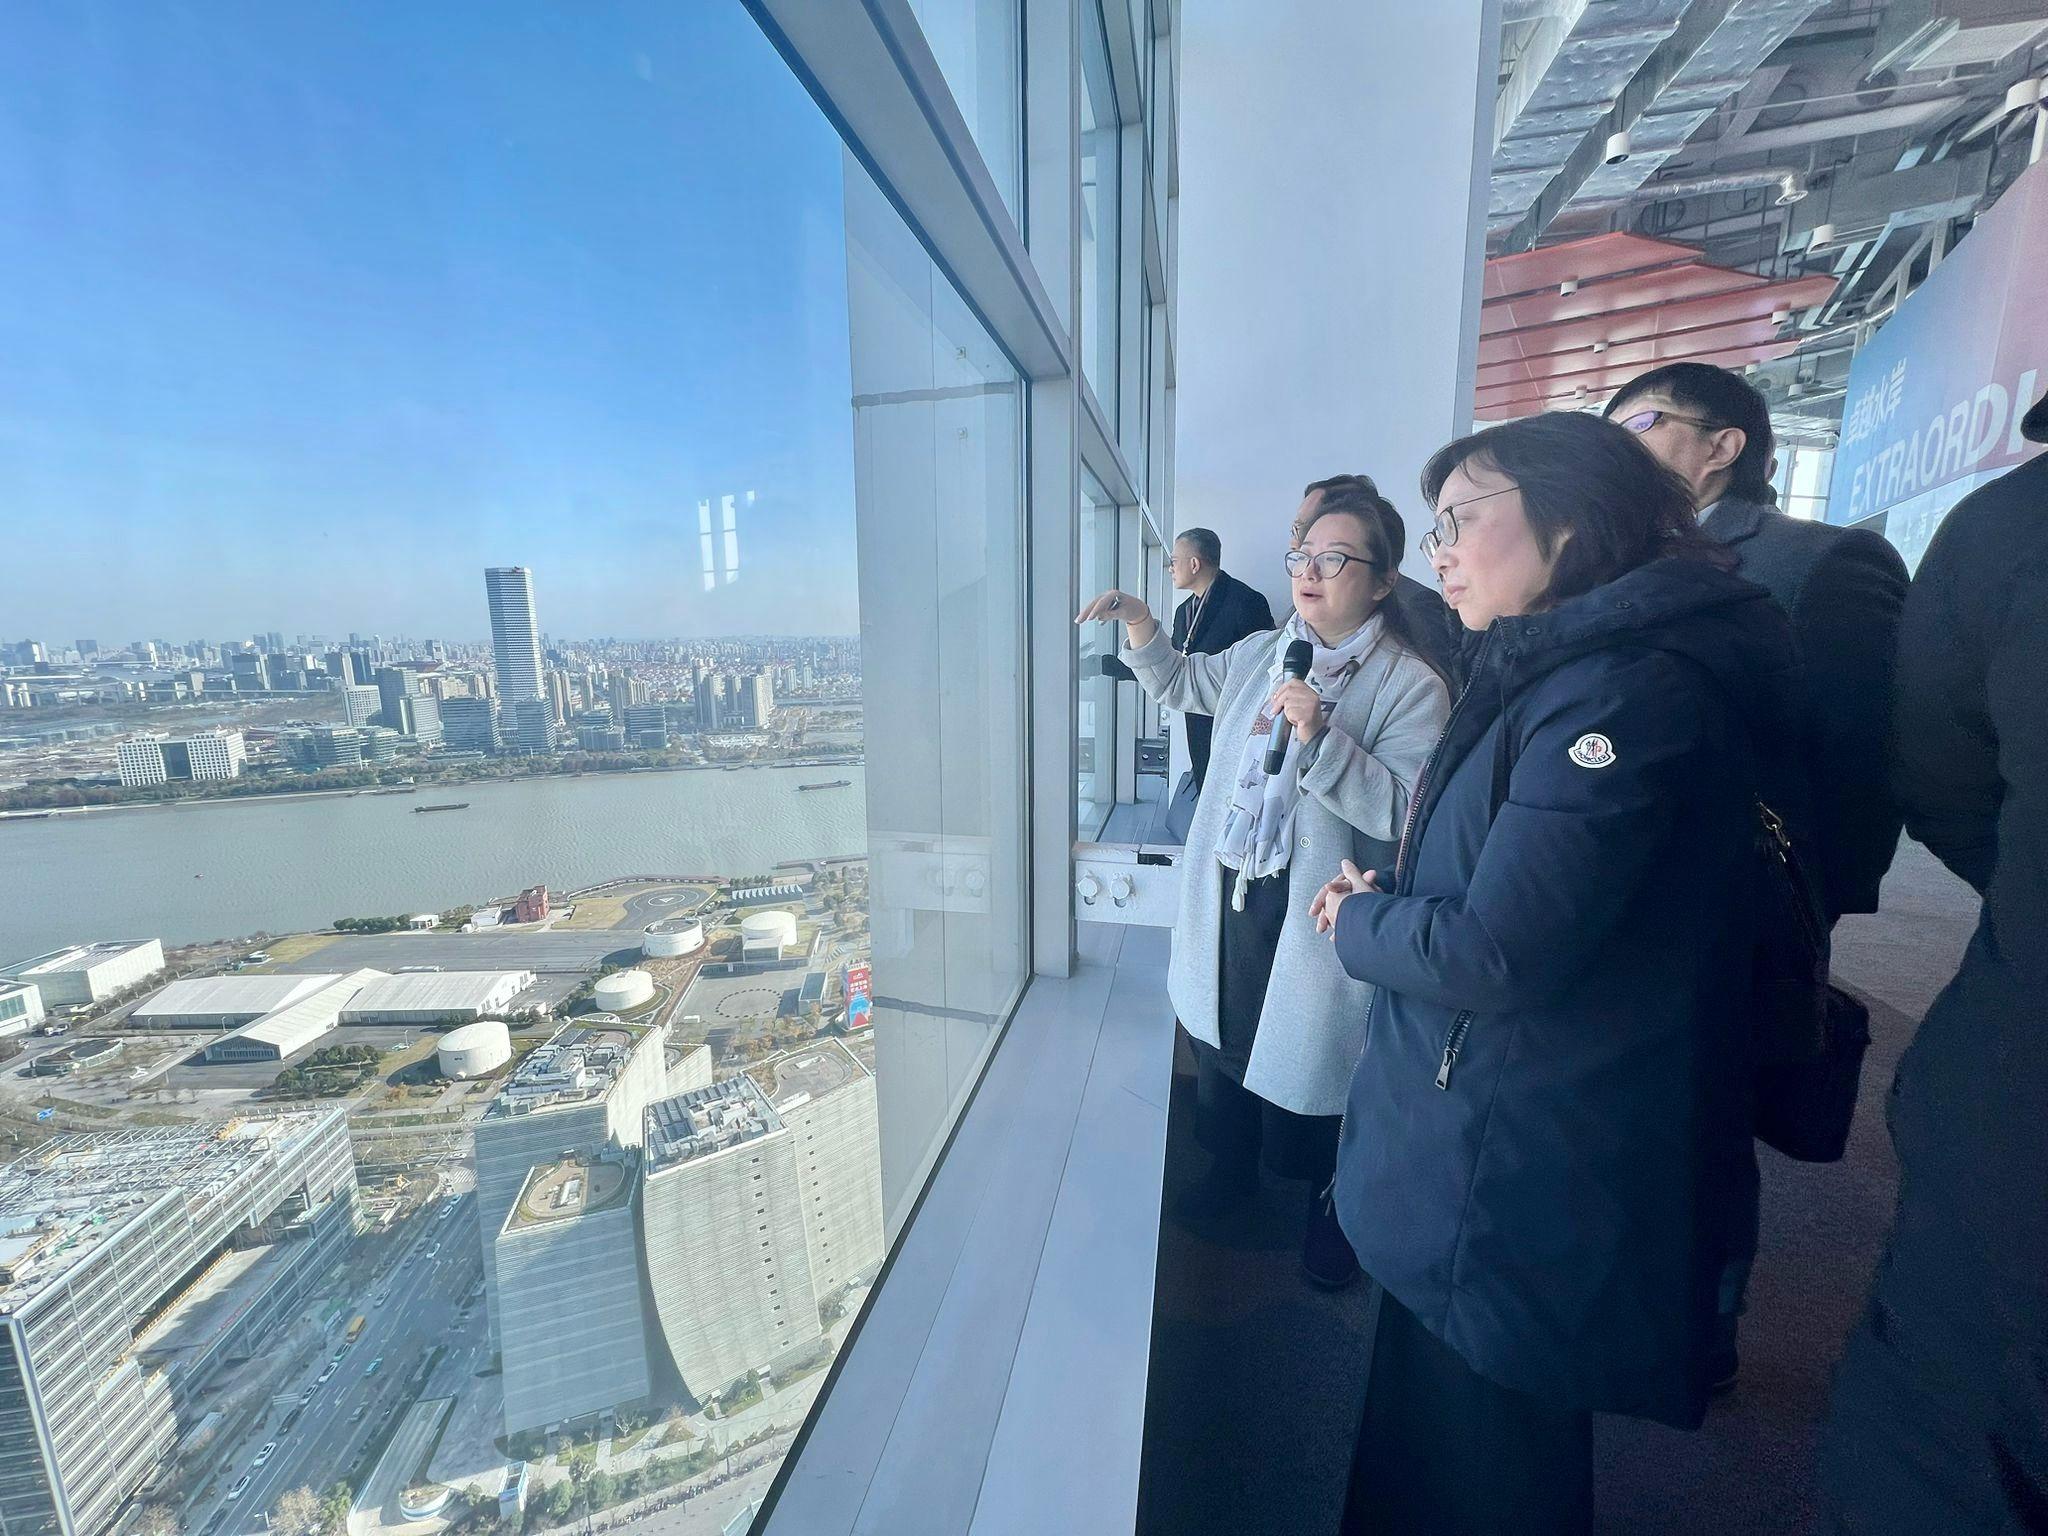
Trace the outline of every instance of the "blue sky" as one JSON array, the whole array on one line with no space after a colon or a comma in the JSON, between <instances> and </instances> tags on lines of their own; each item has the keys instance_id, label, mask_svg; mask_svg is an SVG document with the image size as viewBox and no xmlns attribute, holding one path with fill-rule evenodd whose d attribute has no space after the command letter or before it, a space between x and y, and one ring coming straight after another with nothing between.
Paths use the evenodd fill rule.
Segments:
<instances>
[{"instance_id":1,"label":"blue sky","mask_svg":"<svg viewBox=\"0 0 2048 1536\"><path fill-rule=\"evenodd\" d=\"M48 639L231 636L258 631L484 636L483 566L532 566L543 628L560 636L853 631L856 622L841 146L743 10L727 0L513 0L491 4L80 1L9 8L0 90L0 504L31 579L12 584L2 631ZM749 490L739 582L702 591L696 503Z\"/></svg>"}]
</instances>

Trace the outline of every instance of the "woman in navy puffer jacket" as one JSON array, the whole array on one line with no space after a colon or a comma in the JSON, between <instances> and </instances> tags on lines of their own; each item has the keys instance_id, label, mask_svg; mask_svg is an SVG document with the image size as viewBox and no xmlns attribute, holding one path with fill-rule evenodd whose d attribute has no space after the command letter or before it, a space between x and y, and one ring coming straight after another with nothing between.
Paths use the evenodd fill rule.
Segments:
<instances>
[{"instance_id":1,"label":"woman in navy puffer jacket","mask_svg":"<svg viewBox=\"0 0 2048 1536\"><path fill-rule=\"evenodd\" d=\"M1381 988L1348 1101L1335 1185L1337 1215L1378 1295L1374 1350L1345 1530L1572 1532L1591 1528L1591 1412L1622 1411L1692 1428L1703 1415L1720 1268L1756 1176L1747 1099L1758 799L1795 818L1805 809L1793 752L1801 709L1787 622L1762 589L1737 579L1695 525L1689 497L1629 433L1588 414L1558 413L1493 428L1440 450L1423 477L1436 525L1422 545L1466 629L1481 633L1467 684L1410 807L1397 871L1346 871L1318 896L1315 912L1350 975Z\"/></svg>"}]
</instances>

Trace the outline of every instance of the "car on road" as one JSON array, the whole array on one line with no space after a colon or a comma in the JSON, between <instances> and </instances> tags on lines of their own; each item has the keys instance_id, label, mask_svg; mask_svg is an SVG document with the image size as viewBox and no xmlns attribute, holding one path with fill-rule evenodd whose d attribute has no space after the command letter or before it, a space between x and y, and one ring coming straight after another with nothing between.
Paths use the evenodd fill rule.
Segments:
<instances>
[{"instance_id":1,"label":"car on road","mask_svg":"<svg viewBox=\"0 0 2048 1536\"><path fill-rule=\"evenodd\" d=\"M445 1202L441 1209L438 1219L445 1219L454 1213L460 1202L460 1196L455 1196Z\"/></svg>"},{"instance_id":2,"label":"car on road","mask_svg":"<svg viewBox=\"0 0 2048 1536\"><path fill-rule=\"evenodd\" d=\"M287 1434L291 1431L298 1421L302 1411L302 1406L294 1406L287 1414L279 1427L280 1436Z\"/></svg>"},{"instance_id":3,"label":"car on road","mask_svg":"<svg viewBox=\"0 0 2048 1536\"><path fill-rule=\"evenodd\" d=\"M429 1260L437 1259L440 1252L440 1245L437 1243L429 1247L427 1254Z\"/></svg>"},{"instance_id":4,"label":"car on road","mask_svg":"<svg viewBox=\"0 0 2048 1536\"><path fill-rule=\"evenodd\" d=\"M379 1306L383 1305L388 1300L389 1294L388 1290L377 1292L373 1299L373 1304Z\"/></svg>"},{"instance_id":5,"label":"car on road","mask_svg":"<svg viewBox=\"0 0 2048 1536\"><path fill-rule=\"evenodd\" d=\"M231 1487L226 1498L231 1501L239 1499L249 1486L252 1479L252 1474L245 1474Z\"/></svg>"},{"instance_id":6,"label":"car on road","mask_svg":"<svg viewBox=\"0 0 2048 1536\"><path fill-rule=\"evenodd\" d=\"M366 1415L369 1406L366 1402L358 1405L351 1414L349 1420L351 1424L358 1422Z\"/></svg>"},{"instance_id":7,"label":"car on road","mask_svg":"<svg viewBox=\"0 0 2048 1536\"><path fill-rule=\"evenodd\" d=\"M255 1458L253 1465L259 1468L265 1465L278 1448L278 1442L274 1440L268 1442L260 1449Z\"/></svg>"},{"instance_id":8,"label":"car on road","mask_svg":"<svg viewBox=\"0 0 2048 1536\"><path fill-rule=\"evenodd\" d=\"M323 1384L330 1380L337 1368L337 1363L330 1362L329 1366L322 1371L316 1380L316 1385Z\"/></svg>"},{"instance_id":9,"label":"car on road","mask_svg":"<svg viewBox=\"0 0 2048 1536\"><path fill-rule=\"evenodd\" d=\"M299 1401L301 1406L309 1404L317 1391L317 1385L308 1385L301 1394Z\"/></svg>"},{"instance_id":10,"label":"car on road","mask_svg":"<svg viewBox=\"0 0 2048 1536\"><path fill-rule=\"evenodd\" d=\"M417 1250L407 1252L400 1268L409 1267L414 1263L418 1256Z\"/></svg>"},{"instance_id":11,"label":"car on road","mask_svg":"<svg viewBox=\"0 0 2048 1536\"><path fill-rule=\"evenodd\" d=\"M344 1342L333 1356L334 1363L338 1365L350 1352L352 1348L352 1343Z\"/></svg>"},{"instance_id":12,"label":"car on road","mask_svg":"<svg viewBox=\"0 0 2048 1536\"><path fill-rule=\"evenodd\" d=\"M373 1359L363 1372L366 1377L373 1376L377 1373L382 1364L382 1356Z\"/></svg>"}]
</instances>

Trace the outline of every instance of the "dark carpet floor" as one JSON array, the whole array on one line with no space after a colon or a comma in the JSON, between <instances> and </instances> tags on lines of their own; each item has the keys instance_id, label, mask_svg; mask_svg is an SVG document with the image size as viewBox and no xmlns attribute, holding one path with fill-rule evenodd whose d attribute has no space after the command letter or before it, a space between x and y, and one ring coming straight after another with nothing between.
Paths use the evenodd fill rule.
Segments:
<instances>
[{"instance_id":1,"label":"dark carpet floor","mask_svg":"<svg viewBox=\"0 0 2048 1536\"><path fill-rule=\"evenodd\" d=\"M1599 1528L1606 1532L1698 1533L1702 1536L1790 1536L1810 1526L1815 1447L1830 1375L1862 1301L1891 1216L1897 1173L1883 1125L1883 1102L1898 1059L1926 1008L1955 969L1976 917L1976 898L1916 844L1904 844L1888 880L1881 914L1845 920L1836 933L1835 976L1872 1005L1873 1036L1851 1148L1839 1165L1800 1165L1763 1149L1762 1244L1743 1325L1741 1381L1693 1435L1620 1418L1600 1421L1596 1452ZM1307 1193L1269 1180L1250 1218L1196 1237L1168 1219L1162 1227L1139 1527L1144 1536L1218 1532L1307 1535L1334 1530L1361 1402L1365 1305L1358 1291L1330 1297L1300 1280L1297 1257ZM1177 1075L1165 1180L1168 1203L1207 1162L1191 1141L1192 1079Z\"/></svg>"}]
</instances>

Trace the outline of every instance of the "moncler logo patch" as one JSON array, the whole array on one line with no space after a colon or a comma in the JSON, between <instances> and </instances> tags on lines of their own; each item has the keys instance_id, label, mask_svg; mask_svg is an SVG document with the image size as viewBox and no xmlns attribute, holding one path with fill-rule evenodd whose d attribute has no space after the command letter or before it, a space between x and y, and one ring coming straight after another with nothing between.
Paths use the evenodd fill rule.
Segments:
<instances>
[{"instance_id":1,"label":"moncler logo patch","mask_svg":"<svg viewBox=\"0 0 2048 1536\"><path fill-rule=\"evenodd\" d=\"M1606 736L1596 733L1589 733L1580 737L1568 751L1568 755L1576 764L1589 769L1604 768L1613 764L1616 756L1611 743Z\"/></svg>"}]
</instances>

